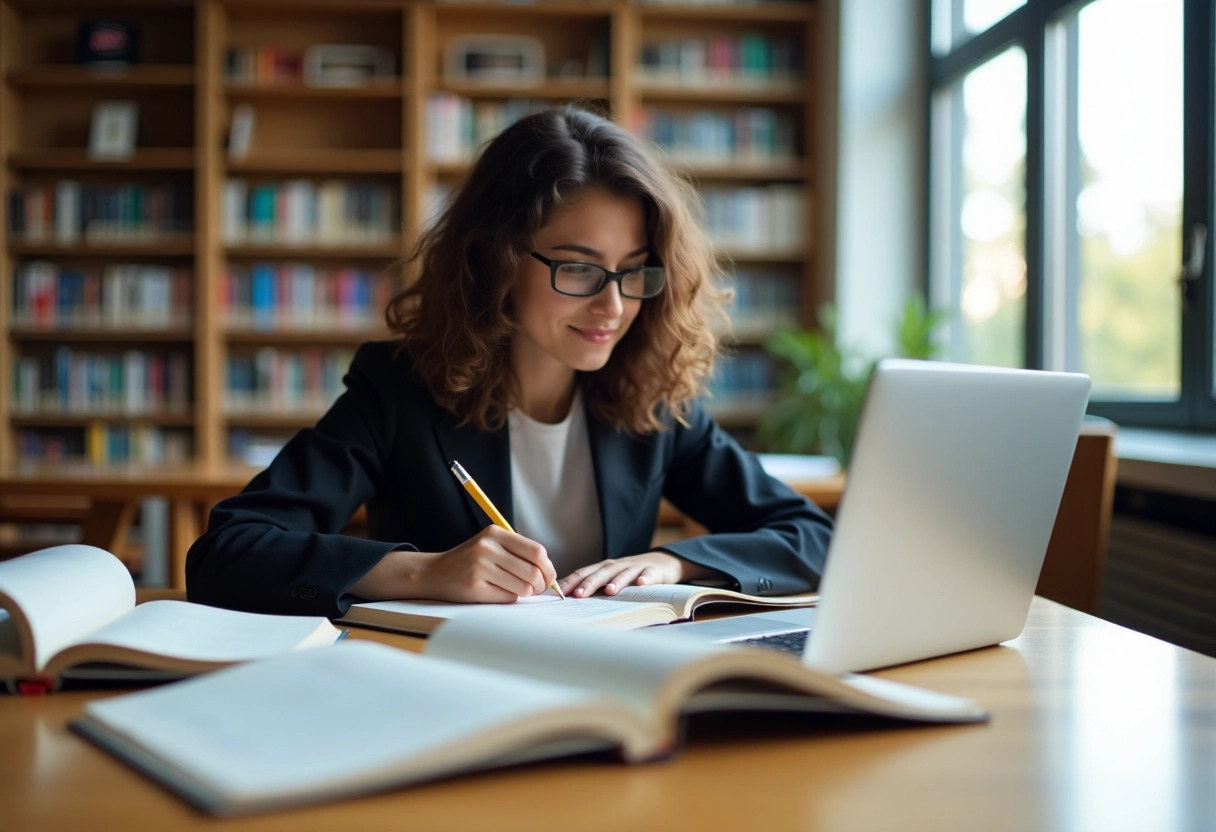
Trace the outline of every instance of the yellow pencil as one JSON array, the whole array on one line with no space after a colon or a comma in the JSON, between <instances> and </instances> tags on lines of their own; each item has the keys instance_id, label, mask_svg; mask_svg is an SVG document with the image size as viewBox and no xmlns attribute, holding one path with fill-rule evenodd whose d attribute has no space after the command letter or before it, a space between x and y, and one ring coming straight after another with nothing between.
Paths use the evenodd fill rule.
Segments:
<instances>
[{"instance_id":1,"label":"yellow pencil","mask_svg":"<svg viewBox=\"0 0 1216 832\"><path fill-rule=\"evenodd\" d=\"M465 489L473 498L495 525L508 531L515 531L482 490L476 482L456 460L450 460L449 467L452 472ZM549 585L561 599L565 599L564 594L556 580Z\"/></svg>"}]
</instances>

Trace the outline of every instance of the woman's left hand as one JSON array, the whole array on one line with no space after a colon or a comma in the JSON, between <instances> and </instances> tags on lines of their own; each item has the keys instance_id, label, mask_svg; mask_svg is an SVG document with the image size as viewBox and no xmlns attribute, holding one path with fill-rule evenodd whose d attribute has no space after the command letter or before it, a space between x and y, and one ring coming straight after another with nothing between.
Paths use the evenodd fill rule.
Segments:
<instances>
[{"instance_id":1,"label":"woman's left hand","mask_svg":"<svg viewBox=\"0 0 1216 832\"><path fill-rule=\"evenodd\" d=\"M613 559L608 559L580 568L559 582L564 594L576 597L588 597L603 588L605 595L614 595L624 587L633 584L639 585L672 584L712 574L709 570L666 552L653 551L642 554Z\"/></svg>"}]
</instances>

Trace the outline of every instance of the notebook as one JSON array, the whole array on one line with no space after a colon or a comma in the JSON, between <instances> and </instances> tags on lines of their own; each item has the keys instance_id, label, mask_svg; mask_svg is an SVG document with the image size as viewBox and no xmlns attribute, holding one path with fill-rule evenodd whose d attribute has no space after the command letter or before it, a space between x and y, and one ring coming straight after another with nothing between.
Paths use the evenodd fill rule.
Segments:
<instances>
[{"instance_id":1,"label":"notebook","mask_svg":"<svg viewBox=\"0 0 1216 832\"><path fill-rule=\"evenodd\" d=\"M782 637L809 629L801 654L803 662L833 672L869 670L995 644L1016 637L1025 625L1087 404L1090 381L1084 374L1021 370L889 358L878 364L868 387L845 488L820 587L821 601L814 610L789 610L667 626L662 629L713 641Z\"/></svg>"}]
</instances>

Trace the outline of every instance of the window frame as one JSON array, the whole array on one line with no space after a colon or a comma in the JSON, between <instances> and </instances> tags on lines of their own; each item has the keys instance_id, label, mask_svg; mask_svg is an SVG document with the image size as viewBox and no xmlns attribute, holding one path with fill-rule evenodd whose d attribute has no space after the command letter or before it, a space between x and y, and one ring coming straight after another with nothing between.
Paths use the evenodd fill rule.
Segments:
<instances>
[{"instance_id":1,"label":"window frame","mask_svg":"<svg viewBox=\"0 0 1216 832\"><path fill-rule=\"evenodd\" d=\"M1013 45L1024 49L1027 64L1025 192L1026 299L1024 341L1025 367L1039 369L1053 365L1048 352L1067 351L1071 346L1059 343L1058 316L1068 312L1067 300L1049 297L1045 278L1053 257L1062 257L1069 268L1075 267L1075 245L1059 243L1075 225L1075 204L1048 189L1047 174L1060 165L1060 153L1072 156L1062 167L1065 175L1076 176L1075 95L1060 97L1048 84L1059 84L1061 71L1076 90L1076 25L1055 29L1055 24L1096 0L1030 0L991 27L953 45L943 55L934 54L933 16L935 0L926 0L925 50L929 57L926 123L929 182L940 181L934 165L946 155L934 145L934 101L937 93ZM1216 429L1216 296L1213 291L1213 256L1216 234L1216 0L1183 0L1183 202L1177 264L1180 275L1192 227L1201 222L1208 230L1203 270L1193 286L1193 302L1182 309L1180 395L1176 402L1094 401L1088 411L1123 424L1184 429ZM957 236L934 226L932 184L926 194L927 274L933 265L935 243ZM1059 128L1073 134L1061 137L1046 117L1049 107L1071 107ZM1053 291L1076 292L1072 274L1064 287L1050 287ZM1062 54L1067 60L1055 67L1051 61ZM932 305L934 278L927 280Z\"/></svg>"}]
</instances>

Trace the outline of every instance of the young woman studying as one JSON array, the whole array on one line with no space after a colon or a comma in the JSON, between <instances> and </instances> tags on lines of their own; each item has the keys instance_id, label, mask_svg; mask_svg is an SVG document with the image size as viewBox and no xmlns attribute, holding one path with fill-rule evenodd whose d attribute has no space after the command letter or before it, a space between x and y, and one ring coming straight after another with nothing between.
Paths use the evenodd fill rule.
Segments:
<instances>
[{"instance_id":1,"label":"young woman studying","mask_svg":"<svg viewBox=\"0 0 1216 832\"><path fill-rule=\"evenodd\" d=\"M567 597L578 598L631 585L717 579L751 594L778 595L814 590L823 566L832 523L822 511L764 472L756 460L718 427L697 402L719 344L712 321L722 313L711 244L695 218L695 194L627 131L589 112L566 106L525 117L491 141L438 221L423 234L408 264L411 280L387 309L394 341L363 344L345 377L346 390L314 427L300 431L243 491L215 506L207 530L188 552L187 581L189 600L246 610L338 616L355 600L423 598L506 603L545 590L556 579ZM707 535L651 548L661 496L708 528ZM457 459L515 529L493 525L448 469ZM339 533L356 509L366 503L369 540Z\"/></svg>"}]
</instances>

